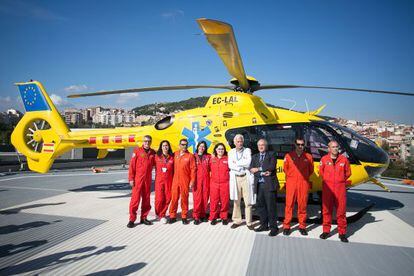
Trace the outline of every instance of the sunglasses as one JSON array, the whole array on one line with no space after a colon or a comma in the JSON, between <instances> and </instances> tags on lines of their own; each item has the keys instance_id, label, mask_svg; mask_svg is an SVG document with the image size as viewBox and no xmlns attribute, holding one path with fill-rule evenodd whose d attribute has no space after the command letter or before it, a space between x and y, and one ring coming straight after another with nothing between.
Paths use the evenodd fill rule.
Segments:
<instances>
[{"instance_id":1,"label":"sunglasses","mask_svg":"<svg viewBox=\"0 0 414 276\"><path fill-rule=\"evenodd\" d=\"M301 143L296 143L297 146L303 146L304 148L305 144Z\"/></svg>"},{"instance_id":2,"label":"sunglasses","mask_svg":"<svg viewBox=\"0 0 414 276\"><path fill-rule=\"evenodd\" d=\"M182 146L187 146L187 144L179 144Z\"/></svg>"}]
</instances>

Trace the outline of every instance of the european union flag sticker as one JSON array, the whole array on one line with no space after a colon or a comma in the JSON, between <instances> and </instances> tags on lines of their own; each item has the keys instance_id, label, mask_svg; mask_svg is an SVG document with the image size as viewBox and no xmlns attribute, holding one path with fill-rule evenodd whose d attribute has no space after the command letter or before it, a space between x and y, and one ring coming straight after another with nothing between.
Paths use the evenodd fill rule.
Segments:
<instances>
[{"instance_id":1,"label":"european union flag sticker","mask_svg":"<svg viewBox=\"0 0 414 276\"><path fill-rule=\"evenodd\" d=\"M35 84L33 83L29 83L31 84L22 84L18 85L21 96L22 99L26 110L26 112L35 111L39 111L50 110L50 109L44 96L41 92L39 87Z\"/></svg>"}]
</instances>

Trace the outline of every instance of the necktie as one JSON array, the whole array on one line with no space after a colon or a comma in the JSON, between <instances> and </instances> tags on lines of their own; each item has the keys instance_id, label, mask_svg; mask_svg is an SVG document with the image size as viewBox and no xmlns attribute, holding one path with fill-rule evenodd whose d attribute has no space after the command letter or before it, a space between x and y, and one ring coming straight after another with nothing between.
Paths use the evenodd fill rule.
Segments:
<instances>
[{"instance_id":1,"label":"necktie","mask_svg":"<svg viewBox=\"0 0 414 276\"><path fill-rule=\"evenodd\" d=\"M265 155L264 154L260 154L260 158L259 162L262 163L263 163L264 157Z\"/></svg>"}]
</instances>

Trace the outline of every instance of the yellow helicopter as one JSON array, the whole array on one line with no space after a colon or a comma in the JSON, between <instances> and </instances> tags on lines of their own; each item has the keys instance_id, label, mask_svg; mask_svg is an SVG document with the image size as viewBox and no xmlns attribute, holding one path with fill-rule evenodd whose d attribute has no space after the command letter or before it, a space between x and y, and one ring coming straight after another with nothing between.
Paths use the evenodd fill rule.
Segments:
<instances>
[{"instance_id":1,"label":"yellow helicopter","mask_svg":"<svg viewBox=\"0 0 414 276\"><path fill-rule=\"evenodd\" d=\"M369 181L386 188L373 178L387 168L389 161L388 154L370 140L349 129L324 120L317 116L324 107L305 113L270 107L259 97L254 95L255 91L266 89L310 88L339 90L414 96L410 93L349 88L291 85L262 85L254 78L246 75L231 24L218 21L202 18L197 20L208 41L216 51L233 78L230 85L204 85L151 87L78 94L70 95L71 98L78 97L166 90L179 90L203 88L225 89L227 91L212 95L204 107L188 110L163 118L154 125L138 127L84 130L73 132L68 128L40 82L34 81L17 84L26 109L26 113L14 130L11 137L12 143L19 152L26 156L29 170L46 174L57 157L74 148L95 148L99 149L97 158L104 158L109 151L140 145L144 135L150 134L153 138L153 146L157 147L162 140L167 139L171 142L173 149L177 149L179 140L186 137L189 142L189 150L194 151L198 142L205 140L210 150L217 143L224 143L230 150L235 135L239 133L245 137L245 145L255 151L258 138L267 138L270 147L277 155L278 160L277 165L278 176L282 189L285 178L282 168L284 155L291 150L294 138L300 136L305 138L307 149L313 156L316 168L322 156L327 153L327 143L333 139L338 140L342 152L350 159L352 170L351 187ZM317 169L312 176L312 192L321 191L322 185Z\"/></svg>"}]
</instances>

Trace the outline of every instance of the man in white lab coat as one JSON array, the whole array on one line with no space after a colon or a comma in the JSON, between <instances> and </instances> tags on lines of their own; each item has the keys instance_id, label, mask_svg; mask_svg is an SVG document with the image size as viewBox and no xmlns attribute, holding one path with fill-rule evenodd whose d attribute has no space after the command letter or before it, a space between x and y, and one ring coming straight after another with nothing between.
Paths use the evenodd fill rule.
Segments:
<instances>
[{"instance_id":1,"label":"man in white lab coat","mask_svg":"<svg viewBox=\"0 0 414 276\"><path fill-rule=\"evenodd\" d=\"M243 198L245 205L245 218L247 226L250 230L254 230L252 223L252 205L255 204L255 195L253 191L253 186L254 176L249 172L249 168L251 161L251 150L243 146L244 142L244 136L238 133L234 138L234 143L236 147L230 150L228 154L228 163L230 171L230 199L234 201L233 212L232 216L233 224L230 228L234 229L240 226L242 222L241 207L241 199Z\"/></svg>"}]
</instances>

